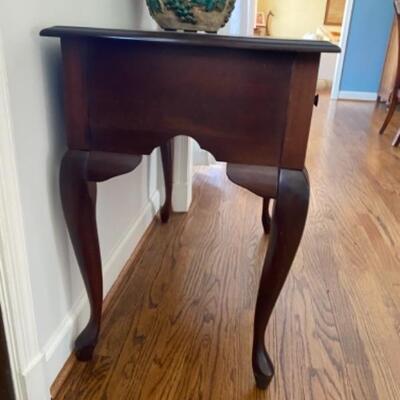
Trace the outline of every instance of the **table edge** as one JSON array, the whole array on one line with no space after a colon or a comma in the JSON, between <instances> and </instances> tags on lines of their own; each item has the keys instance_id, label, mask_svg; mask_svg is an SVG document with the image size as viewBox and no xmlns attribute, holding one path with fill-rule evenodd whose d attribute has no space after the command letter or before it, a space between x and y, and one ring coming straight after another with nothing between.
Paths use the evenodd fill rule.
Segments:
<instances>
[{"instance_id":1,"label":"table edge","mask_svg":"<svg viewBox=\"0 0 400 400\"><path fill-rule=\"evenodd\" d=\"M40 36L46 37L73 38L89 38L119 40L126 40L144 42L211 47L227 48L249 50L287 52L318 53L336 53L340 52L340 48L336 45L328 41L310 40L277 39L240 36L229 36L214 34L207 34L180 32L141 31L118 29L112 29L66 26L54 26L41 30Z\"/></svg>"}]
</instances>

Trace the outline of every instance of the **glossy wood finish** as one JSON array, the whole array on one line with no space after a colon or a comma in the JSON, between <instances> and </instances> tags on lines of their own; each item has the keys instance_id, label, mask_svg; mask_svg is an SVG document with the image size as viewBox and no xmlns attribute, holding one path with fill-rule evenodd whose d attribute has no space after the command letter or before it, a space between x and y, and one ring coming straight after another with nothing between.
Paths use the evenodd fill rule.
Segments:
<instances>
[{"instance_id":1,"label":"glossy wood finish","mask_svg":"<svg viewBox=\"0 0 400 400\"><path fill-rule=\"evenodd\" d=\"M266 234L270 233L271 221L269 210L270 200L277 197L278 189L278 168L269 167L234 164L229 163L227 166L227 175L231 181L245 188L255 194L263 198L262 221L263 227Z\"/></svg>"},{"instance_id":2,"label":"glossy wood finish","mask_svg":"<svg viewBox=\"0 0 400 400\"><path fill-rule=\"evenodd\" d=\"M96 199L97 195L96 182L102 182L119 175L127 173L135 169L141 161L141 156L134 156L121 154L68 150L63 159L60 172L60 189L63 208L71 239L88 295L91 309L90 319L87 326L78 337L75 344L75 350L78 360L85 361L91 359L96 345L100 329L103 295L101 260L96 220Z\"/></svg>"},{"instance_id":3,"label":"glossy wood finish","mask_svg":"<svg viewBox=\"0 0 400 400\"><path fill-rule=\"evenodd\" d=\"M262 220L265 233L270 231L272 226L271 236L262 274L260 284L256 306L254 325L253 354L253 368L258 388L267 388L274 374L274 367L266 350L264 340L266 328L274 307L290 269L302 236L307 214L309 199L309 186L307 174L303 171L298 171L258 166L246 166L234 164L227 164L227 175L231 181L249 190L259 196L263 197L263 207ZM272 220L268 216L268 205L271 198L276 198Z\"/></svg>"},{"instance_id":4,"label":"glossy wood finish","mask_svg":"<svg viewBox=\"0 0 400 400\"><path fill-rule=\"evenodd\" d=\"M330 43L314 41L300 41L216 36L175 33L121 31L55 27L42 31L41 35L61 37L66 83L66 107L69 124L68 135L70 148L147 154L170 138L180 134L192 136L218 159L235 163L279 166L302 170L314 97L320 51L336 52L338 48ZM296 101L301 96L302 102Z\"/></svg>"},{"instance_id":5,"label":"glossy wood finish","mask_svg":"<svg viewBox=\"0 0 400 400\"><path fill-rule=\"evenodd\" d=\"M220 165L198 169L194 177L193 203L189 213L172 215L169 224L156 226L137 253L121 288L105 314L99 344L92 363L76 363L54 400L149 400L203 399L256 400L398 400L400 396L400 371L398 367L400 310L399 282L400 204L400 151L390 147L391 134L400 123L400 113L395 115L387 136L376 135L385 112L368 102L329 102L328 96L322 96L319 108L314 112L307 162L311 185L311 202L303 239L291 270L269 322L266 335L266 345L275 364L276 374L267 392L256 390L250 368L253 333L251 327L265 252L270 238L263 233L260 221L262 202L260 198L231 183Z\"/></svg>"},{"instance_id":6,"label":"glossy wood finish","mask_svg":"<svg viewBox=\"0 0 400 400\"><path fill-rule=\"evenodd\" d=\"M174 46L165 51L164 45L130 42L99 41L90 45L90 54L88 58L88 87L92 94L89 103L90 147L99 150L123 151L135 154L149 154L163 142L177 135L188 135L194 138L204 149L208 150L219 160L241 163L250 163L276 165L279 160L281 142L286 126L286 111L290 89L290 80L295 56L290 53L257 53L249 57L248 53L227 49L221 55L221 49L201 47L185 48ZM318 65L318 54L312 54L314 64ZM266 85L259 85L260 79L266 79ZM274 101L271 102L270 94L274 92ZM115 92L119 93L118 97L111 95ZM203 77L207 77L206 85Z\"/></svg>"},{"instance_id":7,"label":"glossy wood finish","mask_svg":"<svg viewBox=\"0 0 400 400\"><path fill-rule=\"evenodd\" d=\"M282 168L302 170L304 166L312 114L315 103L319 103L315 96L316 90L316 80L314 84L305 85L304 82L313 82L316 76L318 76L319 60L312 55L307 54L296 60L292 67L289 99L287 109L287 122L283 139L283 145L281 157L279 164Z\"/></svg>"},{"instance_id":8,"label":"glossy wood finish","mask_svg":"<svg viewBox=\"0 0 400 400\"><path fill-rule=\"evenodd\" d=\"M270 198L265 198L263 199L262 212L262 223L264 230L265 234L269 234L271 229L271 220L270 213L269 209L271 200Z\"/></svg>"},{"instance_id":9,"label":"glossy wood finish","mask_svg":"<svg viewBox=\"0 0 400 400\"><path fill-rule=\"evenodd\" d=\"M174 146L172 139L161 145L161 153L163 168L165 187L165 202L160 211L161 222L165 223L168 222L172 209L172 198L173 176L173 166Z\"/></svg>"},{"instance_id":10,"label":"glossy wood finish","mask_svg":"<svg viewBox=\"0 0 400 400\"><path fill-rule=\"evenodd\" d=\"M395 0L394 2L394 6L396 14L397 26L397 36L398 40L397 41L398 45L397 66L395 81L394 86L389 99L389 105L387 114L382 126L378 132L382 135L391 121L396 110L397 106L399 102L400 78L400 3ZM393 142L393 146L397 146L398 144L395 138Z\"/></svg>"},{"instance_id":11,"label":"glossy wood finish","mask_svg":"<svg viewBox=\"0 0 400 400\"><path fill-rule=\"evenodd\" d=\"M309 186L307 173L302 171L293 171L282 169L279 174L278 193L272 219L271 235L268 250L263 269L257 299L254 324L253 355L252 360L256 380L258 388L267 388L274 374L274 367L266 350L264 339L267 326L276 302L288 275L298 248L303 232L308 211L309 197Z\"/></svg>"},{"instance_id":12,"label":"glossy wood finish","mask_svg":"<svg viewBox=\"0 0 400 400\"><path fill-rule=\"evenodd\" d=\"M263 38L250 36L230 36L181 32L151 31L139 31L116 29L105 29L82 27L56 26L41 30L41 36L55 37L74 38L110 39L112 40L117 39L135 42L146 42L190 46L248 50L309 53L334 52L338 52L338 47L329 42L314 40L299 40Z\"/></svg>"},{"instance_id":13,"label":"glossy wood finish","mask_svg":"<svg viewBox=\"0 0 400 400\"><path fill-rule=\"evenodd\" d=\"M279 168L274 167L270 167L254 165L245 165L228 163L227 168L227 175L231 181L240 186L241 186L250 191L258 196L265 198L276 198L278 193Z\"/></svg>"},{"instance_id":14,"label":"glossy wood finish","mask_svg":"<svg viewBox=\"0 0 400 400\"><path fill-rule=\"evenodd\" d=\"M176 135L189 135L219 160L228 162L228 176L236 183L263 197L266 204L272 198L277 199L271 223L265 210L262 220L266 233L272 223L273 233L261 282L255 318L253 369L258 387L265 389L272 376L272 366L264 346L264 331L297 249L306 217L308 187L305 183L303 172L321 51L339 51L336 46L324 42L245 38L203 35L105 30L82 28L55 27L42 31L41 35L61 37L65 81L65 99L69 150L63 161L60 180L65 216L91 304L90 321L75 343L79 360L91 359L98 339L102 306L101 264L95 217L95 183L133 170L138 164L142 154L149 154L160 145L166 188L166 202L161 211L161 218L164 223L170 218L171 206L173 153L172 140Z\"/></svg>"},{"instance_id":15,"label":"glossy wood finish","mask_svg":"<svg viewBox=\"0 0 400 400\"><path fill-rule=\"evenodd\" d=\"M400 145L400 128L397 132L392 144L395 148L396 147Z\"/></svg>"}]
</instances>

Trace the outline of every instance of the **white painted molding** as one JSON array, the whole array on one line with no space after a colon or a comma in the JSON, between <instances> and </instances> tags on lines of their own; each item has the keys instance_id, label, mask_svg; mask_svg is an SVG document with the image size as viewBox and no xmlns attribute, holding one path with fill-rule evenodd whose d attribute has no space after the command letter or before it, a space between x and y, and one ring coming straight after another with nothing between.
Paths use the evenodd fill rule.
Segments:
<instances>
[{"instance_id":1,"label":"white painted molding","mask_svg":"<svg viewBox=\"0 0 400 400\"><path fill-rule=\"evenodd\" d=\"M342 77L344 62L346 54L347 49L347 45L350 29L353 12L354 6L354 0L347 0L344 15L342 28L342 32L339 44L341 51L337 59L331 94L331 99L338 99Z\"/></svg>"},{"instance_id":2,"label":"white painted molding","mask_svg":"<svg viewBox=\"0 0 400 400\"><path fill-rule=\"evenodd\" d=\"M365 92L345 91L339 91L338 98L338 99L343 100L364 101L376 101L378 96L378 92Z\"/></svg>"},{"instance_id":3,"label":"white painted molding","mask_svg":"<svg viewBox=\"0 0 400 400\"><path fill-rule=\"evenodd\" d=\"M192 201L192 191L191 184L187 183L173 183L172 200L173 208L174 212L183 213L188 212Z\"/></svg>"},{"instance_id":4,"label":"white painted molding","mask_svg":"<svg viewBox=\"0 0 400 400\"><path fill-rule=\"evenodd\" d=\"M248 0L250 1L246 1L247 6L246 13L246 24L244 28L244 30L245 34L251 36L254 34L254 30L256 18L257 6L257 1L255 0Z\"/></svg>"},{"instance_id":5,"label":"white painted molding","mask_svg":"<svg viewBox=\"0 0 400 400\"><path fill-rule=\"evenodd\" d=\"M186 212L189 210L192 200L193 151L192 149L193 145L193 139L185 136L179 136L174 138L174 164L172 200L172 207L175 212Z\"/></svg>"},{"instance_id":6,"label":"white painted molding","mask_svg":"<svg viewBox=\"0 0 400 400\"><path fill-rule=\"evenodd\" d=\"M33 380L24 380L25 371L30 368L32 360L39 360L41 356L37 335L37 329L34 314L32 292L30 282L30 273L25 243L22 209L21 205L12 129L12 122L9 105L8 85L5 61L1 35L0 32L0 300L4 318L5 330L9 352L13 379L17 400L43 400L49 398L42 370L36 368Z\"/></svg>"},{"instance_id":7,"label":"white painted molding","mask_svg":"<svg viewBox=\"0 0 400 400\"><path fill-rule=\"evenodd\" d=\"M77 335L85 326L89 317L89 303L85 292L83 292L70 311L59 325L51 337L45 345L42 352L42 356L32 360L30 367L25 373L25 379L28 381L34 380L38 370L45 370L46 384L49 388L64 365L73 350L73 344ZM121 240L114 248L109 259L104 263L103 272L104 290L105 296L115 282L126 263L160 208L160 194L157 189L151 197L146 205L142 210L139 217L132 222L127 232L121 236Z\"/></svg>"},{"instance_id":8,"label":"white painted molding","mask_svg":"<svg viewBox=\"0 0 400 400\"><path fill-rule=\"evenodd\" d=\"M205 150L198 147L194 147L193 150L193 165L198 166L208 166L212 165L216 163L216 161L212 154Z\"/></svg>"}]
</instances>

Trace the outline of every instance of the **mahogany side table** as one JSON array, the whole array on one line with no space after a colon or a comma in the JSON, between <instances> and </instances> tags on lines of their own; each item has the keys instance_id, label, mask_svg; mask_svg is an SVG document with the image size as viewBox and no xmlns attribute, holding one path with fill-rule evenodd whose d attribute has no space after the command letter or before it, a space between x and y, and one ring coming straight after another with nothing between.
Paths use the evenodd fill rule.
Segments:
<instances>
[{"instance_id":1,"label":"mahogany side table","mask_svg":"<svg viewBox=\"0 0 400 400\"><path fill-rule=\"evenodd\" d=\"M271 235L261 279L255 313L253 351L253 370L258 387L266 388L274 375L273 366L265 348L264 335L272 311L289 271L301 239L306 219L309 200L309 184L304 165L321 52L339 52L339 47L327 42L163 32L150 32L69 27L53 27L42 31L41 36L60 37L63 59L66 121L69 148L62 161L60 176L61 196L66 222L91 305L91 316L87 326L76 340L75 351L79 360L90 360L98 340L102 307L102 272L96 221L96 183L131 171L139 165L142 156L161 146L167 197L161 212L162 220L167 221L171 209L172 167L172 137L179 135L189 135L219 160L227 162L227 174L231 180L264 198L263 221L265 231ZM275 199L273 218L268 215L269 199Z\"/></svg>"}]
</instances>

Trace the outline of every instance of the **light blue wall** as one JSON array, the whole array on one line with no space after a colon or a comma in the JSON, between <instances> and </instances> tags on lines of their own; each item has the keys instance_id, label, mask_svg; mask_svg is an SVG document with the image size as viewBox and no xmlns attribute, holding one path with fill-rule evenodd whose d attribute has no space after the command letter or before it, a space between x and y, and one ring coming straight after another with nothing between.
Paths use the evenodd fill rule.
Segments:
<instances>
[{"instance_id":1,"label":"light blue wall","mask_svg":"<svg viewBox=\"0 0 400 400\"><path fill-rule=\"evenodd\" d=\"M393 0L354 0L354 6L347 46L340 89L342 91L371 92L377 92L379 89L381 78L389 37L391 30L394 12Z\"/></svg>"}]
</instances>

